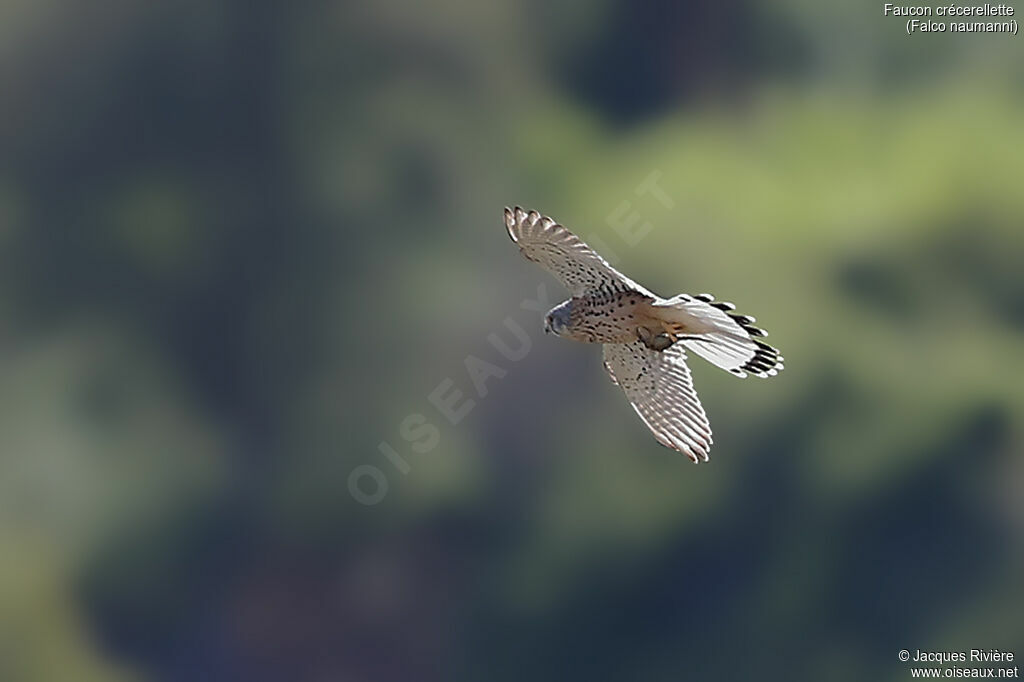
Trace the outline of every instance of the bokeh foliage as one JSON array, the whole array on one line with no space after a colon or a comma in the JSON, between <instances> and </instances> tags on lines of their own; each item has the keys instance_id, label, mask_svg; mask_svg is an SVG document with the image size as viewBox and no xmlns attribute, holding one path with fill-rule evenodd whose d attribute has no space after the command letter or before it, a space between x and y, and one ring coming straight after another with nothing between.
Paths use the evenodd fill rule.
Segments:
<instances>
[{"instance_id":1,"label":"bokeh foliage","mask_svg":"<svg viewBox=\"0 0 1024 682\"><path fill-rule=\"evenodd\" d=\"M549 679L906 679L897 650L999 647L1023 655L1024 344L1024 156L1021 47L1008 35L905 36L899 23L864 3L464 2L39 2L8 0L0 12L0 489L0 679L492 680ZM520 307L542 285L554 303L563 292L510 246L499 221L506 203L538 208L613 249L626 273L662 294L709 291L758 317L787 358L787 371L771 381L737 380L695 360L694 375L717 435L711 464L698 467L656 445L602 372L598 352L541 335L539 314ZM508 317L528 331L532 350L519 362L504 360L486 340ZM362 506L348 492L353 468L379 466L390 486L381 504ZM477 405L454 427L430 404L427 396L446 378ZM626 200L653 228L635 247L625 243L608 219ZM407 415L420 414L439 430L439 446L420 454L399 433ZM505 370L478 396L463 364L471 354ZM652 172L674 203L670 209L633 189ZM410 463L403 475L377 449L386 440Z\"/></svg>"}]
</instances>

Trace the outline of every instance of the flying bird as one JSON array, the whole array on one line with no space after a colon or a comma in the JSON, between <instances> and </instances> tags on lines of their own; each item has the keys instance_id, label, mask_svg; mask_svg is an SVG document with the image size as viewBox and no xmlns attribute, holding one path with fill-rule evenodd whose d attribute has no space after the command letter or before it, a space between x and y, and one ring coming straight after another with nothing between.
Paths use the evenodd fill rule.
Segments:
<instances>
[{"instance_id":1,"label":"flying bird","mask_svg":"<svg viewBox=\"0 0 1024 682\"><path fill-rule=\"evenodd\" d=\"M785 367L778 350L760 340L766 333L753 325L755 318L735 313L733 304L717 301L709 294L681 294L664 300L619 272L573 233L547 216L517 207L504 209L505 227L524 257L552 273L568 290L572 296L545 314L544 330L566 339L603 345L604 366L613 382L622 388L633 408L660 444L686 454L693 462L708 461L712 435L708 419L696 393L687 363L687 349L741 379L749 374L763 378L774 376Z\"/></svg>"}]
</instances>

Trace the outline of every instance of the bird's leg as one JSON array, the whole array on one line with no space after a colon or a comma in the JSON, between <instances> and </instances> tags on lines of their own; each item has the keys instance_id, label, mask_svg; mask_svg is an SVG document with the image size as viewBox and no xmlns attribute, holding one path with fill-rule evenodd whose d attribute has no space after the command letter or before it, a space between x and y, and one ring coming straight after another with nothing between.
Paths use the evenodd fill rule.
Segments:
<instances>
[{"instance_id":1,"label":"bird's leg","mask_svg":"<svg viewBox=\"0 0 1024 682\"><path fill-rule=\"evenodd\" d=\"M676 341L675 335L668 333L662 333L655 336L647 327L641 326L637 328L638 338L649 348L656 351L663 351L672 346Z\"/></svg>"},{"instance_id":2,"label":"bird's leg","mask_svg":"<svg viewBox=\"0 0 1024 682\"><path fill-rule=\"evenodd\" d=\"M685 338L685 333L686 329L682 324L667 323L664 325L665 329L665 333L673 342L677 342L681 338Z\"/></svg>"}]
</instances>

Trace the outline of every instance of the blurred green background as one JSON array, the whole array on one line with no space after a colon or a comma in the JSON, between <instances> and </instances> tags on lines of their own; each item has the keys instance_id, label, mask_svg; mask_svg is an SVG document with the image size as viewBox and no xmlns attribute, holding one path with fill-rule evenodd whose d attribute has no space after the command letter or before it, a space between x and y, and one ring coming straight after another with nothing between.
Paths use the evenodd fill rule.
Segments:
<instances>
[{"instance_id":1,"label":"blurred green background","mask_svg":"<svg viewBox=\"0 0 1024 682\"><path fill-rule=\"evenodd\" d=\"M1020 39L1003 34L910 35L876 3L599 1L355 2L4 0L0 18L0 680L740 680L907 680L899 649L1003 648L1024 657L1024 190L1024 62ZM779 378L739 381L695 358L692 371L717 435L711 463L700 467L657 445L603 372L598 350L547 337L524 299L562 300L562 288L519 255L502 228L501 208L515 203L548 213L613 255L624 272L661 294L711 292L759 319L788 360ZM527 331L530 351L518 362L502 358L487 337L517 343L506 321ZM635 247L610 225L626 211L651 227ZM479 394L465 366L471 356L501 368ZM472 409L453 426L428 398L440 393ZM634 189L653 174L672 206Z\"/></svg>"}]
</instances>

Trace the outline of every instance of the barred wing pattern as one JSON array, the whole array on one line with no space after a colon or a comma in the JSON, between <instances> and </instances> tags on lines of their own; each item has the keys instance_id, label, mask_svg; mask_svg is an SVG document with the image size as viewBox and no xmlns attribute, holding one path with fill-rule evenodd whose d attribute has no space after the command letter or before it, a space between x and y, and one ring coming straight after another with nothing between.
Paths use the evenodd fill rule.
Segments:
<instances>
[{"instance_id":1,"label":"barred wing pattern","mask_svg":"<svg viewBox=\"0 0 1024 682\"><path fill-rule=\"evenodd\" d=\"M776 348L759 339L768 335L765 331L753 325L755 318L733 312L735 307L732 303L715 301L712 295L704 293L696 295L681 294L668 300L655 302L654 307L667 311L669 316L682 312L713 328L714 330L685 338L682 342L693 352L715 365L741 378L746 377L748 372L760 378L775 376L784 369L784 359Z\"/></svg>"},{"instance_id":2,"label":"barred wing pattern","mask_svg":"<svg viewBox=\"0 0 1024 682\"><path fill-rule=\"evenodd\" d=\"M605 292L634 291L655 299L655 295L616 270L577 236L550 218L533 211L525 211L519 207L512 209L506 207L504 213L505 224L511 239L519 246L524 257L540 265L558 278L575 298L594 292Z\"/></svg>"},{"instance_id":3,"label":"barred wing pattern","mask_svg":"<svg viewBox=\"0 0 1024 682\"><path fill-rule=\"evenodd\" d=\"M638 341L630 344L604 344L603 349L605 366L614 382L622 388L635 411L661 444L685 454L694 462L708 461L712 437L708 420L694 388L683 346L677 344L664 351L654 351Z\"/></svg>"}]
</instances>

